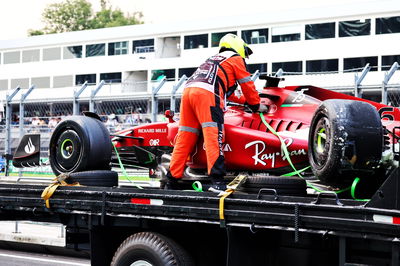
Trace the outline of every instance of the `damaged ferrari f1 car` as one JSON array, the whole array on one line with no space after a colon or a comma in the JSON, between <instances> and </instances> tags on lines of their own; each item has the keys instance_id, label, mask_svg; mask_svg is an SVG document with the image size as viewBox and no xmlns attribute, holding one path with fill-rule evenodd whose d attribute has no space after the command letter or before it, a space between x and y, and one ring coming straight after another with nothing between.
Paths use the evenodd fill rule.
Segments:
<instances>
[{"instance_id":1,"label":"damaged ferrari f1 car","mask_svg":"<svg viewBox=\"0 0 400 266\"><path fill-rule=\"evenodd\" d=\"M261 102L270 106L268 113L263 114L253 113L244 106L229 104L224 116L225 124L225 139L223 147L227 171L233 176L239 173L245 173L257 180L261 176L270 177L276 180L295 180L296 178L280 177L284 175L298 175L306 179L316 177L320 184L338 188L349 186L356 177L375 190L397 162L396 151L400 113L397 108L313 86L298 86L278 87L279 78L261 76L267 83L260 93ZM149 168L151 174L159 172L163 173L168 166L168 159L173 149L178 127L172 113L167 111L168 122L145 124L118 132L110 138L107 130L96 116L90 113L85 116L71 116L59 123L51 138L49 150L51 167L56 175L91 170L110 170L110 165L115 166ZM206 158L203 142L200 136L197 145L188 159L184 180L205 180Z\"/></svg>"}]
</instances>

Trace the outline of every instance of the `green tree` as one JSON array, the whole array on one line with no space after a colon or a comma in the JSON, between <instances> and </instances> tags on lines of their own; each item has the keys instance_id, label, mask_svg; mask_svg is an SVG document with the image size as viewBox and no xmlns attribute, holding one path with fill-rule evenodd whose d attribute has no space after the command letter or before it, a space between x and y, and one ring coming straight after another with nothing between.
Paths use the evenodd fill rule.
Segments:
<instances>
[{"instance_id":1,"label":"green tree","mask_svg":"<svg viewBox=\"0 0 400 266\"><path fill-rule=\"evenodd\" d=\"M135 12L131 17L130 15L126 16L124 14L120 9L113 10L110 8L107 9L104 9L96 13L96 14L92 20L92 28L94 29L110 27L130 25L137 24L142 24L141 18L143 17L142 13L140 12Z\"/></svg>"},{"instance_id":2,"label":"green tree","mask_svg":"<svg viewBox=\"0 0 400 266\"><path fill-rule=\"evenodd\" d=\"M86 0L67 0L64 2L51 4L46 7L42 14L43 21L45 22L45 28L38 30L28 30L28 36L57 33L83 30L90 29L96 29L100 28L139 24L143 23L141 20L143 16L141 12L136 12L131 15L126 15L119 9L114 10L110 7L107 7L108 0L100 0L101 8L99 12L94 13L91 4Z\"/></svg>"}]
</instances>

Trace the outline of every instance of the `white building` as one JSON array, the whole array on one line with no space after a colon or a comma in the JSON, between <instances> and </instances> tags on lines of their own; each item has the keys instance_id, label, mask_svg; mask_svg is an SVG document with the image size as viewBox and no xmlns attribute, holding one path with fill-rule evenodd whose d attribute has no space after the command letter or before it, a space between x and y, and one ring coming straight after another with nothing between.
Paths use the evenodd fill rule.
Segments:
<instances>
[{"instance_id":1,"label":"white building","mask_svg":"<svg viewBox=\"0 0 400 266\"><path fill-rule=\"evenodd\" d=\"M147 99L161 74L168 78L167 85L163 86L158 95L169 95L172 87L184 73L188 77L208 57L217 52L219 39L228 32L236 33L252 46L254 53L248 61L249 71L253 73L257 70L271 74L282 68L286 77L285 85L303 85L310 84L329 88L350 87L354 86L354 71L360 72L368 62L371 67L370 72L363 81L363 85L381 85L386 71L396 62L400 62L400 0L354 4L343 6L324 7L244 16L192 22L161 24L146 24L31 37L17 40L0 41L0 99L5 100L7 92L19 86L26 90L32 83L37 87L29 97L29 101L49 102L66 100L71 101L74 88L78 87L85 81L92 85L104 80L109 84L99 92L98 97L125 100L130 97ZM400 74L398 70L390 82L399 83ZM87 90L82 94L81 99L87 99L91 91ZM262 87L263 82L257 81L258 86ZM316 76L315 72L327 72ZM13 100L18 101L18 96Z\"/></svg>"}]
</instances>

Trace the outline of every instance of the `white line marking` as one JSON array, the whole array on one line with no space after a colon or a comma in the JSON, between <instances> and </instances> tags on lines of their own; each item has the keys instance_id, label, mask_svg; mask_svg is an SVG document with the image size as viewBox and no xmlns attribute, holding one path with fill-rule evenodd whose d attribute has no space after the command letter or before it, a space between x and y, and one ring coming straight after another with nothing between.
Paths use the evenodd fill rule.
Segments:
<instances>
[{"instance_id":1,"label":"white line marking","mask_svg":"<svg viewBox=\"0 0 400 266\"><path fill-rule=\"evenodd\" d=\"M89 264L77 263L64 261L53 259L35 258L37 257L22 256L7 254L1 254L0 252L0 256L14 258L28 260L47 262L52 263L59 262L63 264L64 265L69 265L84 266L91 265Z\"/></svg>"}]
</instances>

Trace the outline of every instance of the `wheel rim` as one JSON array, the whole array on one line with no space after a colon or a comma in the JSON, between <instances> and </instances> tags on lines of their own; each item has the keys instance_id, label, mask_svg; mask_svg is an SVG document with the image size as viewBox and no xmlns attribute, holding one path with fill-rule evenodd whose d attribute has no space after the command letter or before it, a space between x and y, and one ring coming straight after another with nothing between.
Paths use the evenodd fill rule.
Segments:
<instances>
[{"instance_id":1,"label":"wheel rim","mask_svg":"<svg viewBox=\"0 0 400 266\"><path fill-rule=\"evenodd\" d=\"M319 166L323 166L326 162L327 161L330 150L330 134L331 134L329 121L327 117L321 117L316 124L316 126L313 135L312 151L314 160L317 165Z\"/></svg>"},{"instance_id":2,"label":"wheel rim","mask_svg":"<svg viewBox=\"0 0 400 266\"><path fill-rule=\"evenodd\" d=\"M73 142L71 139L65 139L62 143L60 149L61 154L63 158L68 159L71 157L74 151L74 147Z\"/></svg>"},{"instance_id":3,"label":"wheel rim","mask_svg":"<svg viewBox=\"0 0 400 266\"><path fill-rule=\"evenodd\" d=\"M63 132L58 136L58 140L56 145L54 149L55 157L55 166L62 172L70 172L74 170L77 166L81 160L83 155L82 147L82 141L79 135L76 131L70 129Z\"/></svg>"},{"instance_id":4,"label":"wheel rim","mask_svg":"<svg viewBox=\"0 0 400 266\"><path fill-rule=\"evenodd\" d=\"M143 260L139 260L134 262L129 266L152 266L154 265L150 263L147 261Z\"/></svg>"}]
</instances>

